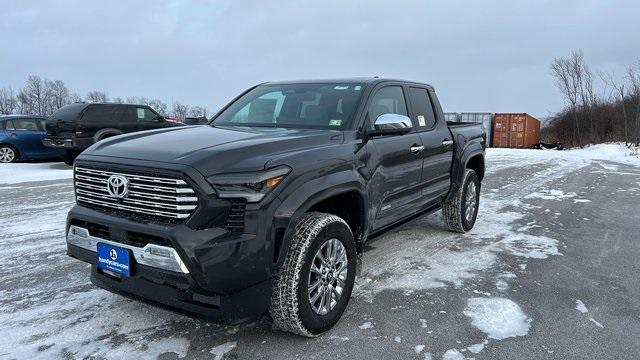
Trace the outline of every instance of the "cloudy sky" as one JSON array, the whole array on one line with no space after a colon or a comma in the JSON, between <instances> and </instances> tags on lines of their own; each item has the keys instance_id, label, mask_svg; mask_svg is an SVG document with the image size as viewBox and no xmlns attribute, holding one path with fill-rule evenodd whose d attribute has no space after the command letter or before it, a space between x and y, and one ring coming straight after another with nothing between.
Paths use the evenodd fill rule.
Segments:
<instances>
[{"instance_id":1,"label":"cloudy sky","mask_svg":"<svg viewBox=\"0 0 640 360\"><path fill-rule=\"evenodd\" d=\"M640 2L603 0L521 1L273 1L62 1L0 0L0 87L20 88L29 74L64 80L71 89L83 95L92 90L104 90L111 96L142 96L205 106L211 111L215 111L239 92L255 83L272 80L364 76L394 77L427 82L434 85L446 111L528 112L542 118L562 108L562 100L549 75L548 67L554 57L567 55L574 49L581 49L593 69L612 71L621 76L626 66L640 59Z\"/></svg>"}]
</instances>

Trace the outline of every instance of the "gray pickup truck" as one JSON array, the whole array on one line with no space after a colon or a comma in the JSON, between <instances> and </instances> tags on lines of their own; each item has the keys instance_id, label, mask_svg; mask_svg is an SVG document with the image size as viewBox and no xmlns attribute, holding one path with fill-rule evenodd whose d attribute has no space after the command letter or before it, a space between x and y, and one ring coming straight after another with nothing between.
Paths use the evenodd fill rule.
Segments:
<instances>
[{"instance_id":1,"label":"gray pickup truck","mask_svg":"<svg viewBox=\"0 0 640 360\"><path fill-rule=\"evenodd\" d=\"M376 78L263 83L245 91L215 115L207 125L174 127L114 136L92 145L76 159L74 170L76 204L68 214L67 231L68 254L92 264L91 281L104 289L226 322L252 318L269 311L276 327L305 336L315 336L333 327L347 307L367 239L413 217L442 209L445 221L451 231L464 232L472 228L477 216L481 181L485 172L485 135L480 124L447 124L433 87L424 83Z\"/></svg>"}]
</instances>

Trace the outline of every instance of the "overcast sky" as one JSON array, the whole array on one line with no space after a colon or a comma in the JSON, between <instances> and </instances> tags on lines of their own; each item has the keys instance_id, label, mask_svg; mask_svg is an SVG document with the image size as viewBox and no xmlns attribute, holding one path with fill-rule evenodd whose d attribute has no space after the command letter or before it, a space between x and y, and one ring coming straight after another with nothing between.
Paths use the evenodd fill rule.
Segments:
<instances>
[{"instance_id":1,"label":"overcast sky","mask_svg":"<svg viewBox=\"0 0 640 360\"><path fill-rule=\"evenodd\" d=\"M83 95L92 90L104 90L111 96L142 96L205 106L211 111L217 110L239 92L256 83L271 80L364 76L394 77L431 83L435 86L445 111L525 112L544 117L563 108L562 100L549 75L548 67L554 57L568 55L572 49L582 49L592 69L614 70L620 77L626 66L640 59L640 1L445 1L190 1L54 1L0 0L0 87L20 88L29 74L64 80L71 89Z\"/></svg>"}]
</instances>

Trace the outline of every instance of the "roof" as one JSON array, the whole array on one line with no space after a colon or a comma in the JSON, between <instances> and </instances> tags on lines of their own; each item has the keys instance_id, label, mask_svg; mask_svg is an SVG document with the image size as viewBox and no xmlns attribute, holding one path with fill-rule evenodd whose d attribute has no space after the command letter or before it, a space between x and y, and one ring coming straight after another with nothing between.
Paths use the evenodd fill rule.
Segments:
<instances>
[{"instance_id":1,"label":"roof","mask_svg":"<svg viewBox=\"0 0 640 360\"><path fill-rule=\"evenodd\" d=\"M373 85L384 82L399 82L411 84L425 85L433 89L432 85L422 82L388 78L372 77L354 77L350 78L340 78L318 79L297 80L275 81L269 81L262 84L310 84L314 83L318 84L329 83L362 84L371 84Z\"/></svg>"}]
</instances>

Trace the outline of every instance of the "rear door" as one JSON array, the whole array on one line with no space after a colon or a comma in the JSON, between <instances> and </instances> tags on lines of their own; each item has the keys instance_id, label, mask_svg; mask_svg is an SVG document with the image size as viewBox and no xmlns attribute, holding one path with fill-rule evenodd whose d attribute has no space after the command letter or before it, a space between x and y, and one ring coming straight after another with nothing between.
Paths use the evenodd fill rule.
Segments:
<instances>
[{"instance_id":1,"label":"rear door","mask_svg":"<svg viewBox=\"0 0 640 360\"><path fill-rule=\"evenodd\" d=\"M43 151L42 138L44 134L42 130L40 130L38 121L33 118L15 118L7 122L7 130L8 135L13 142L19 149L21 155L27 157L41 154Z\"/></svg>"},{"instance_id":2,"label":"rear door","mask_svg":"<svg viewBox=\"0 0 640 360\"><path fill-rule=\"evenodd\" d=\"M409 89L412 121L417 124L416 131L419 135L424 147L420 189L424 206L440 202L447 193L450 187L450 178L453 155L453 144L451 135L443 116L437 114L442 114L435 94L425 87L411 86Z\"/></svg>"},{"instance_id":3,"label":"rear door","mask_svg":"<svg viewBox=\"0 0 640 360\"><path fill-rule=\"evenodd\" d=\"M371 199L377 204L377 212L373 230L378 229L417 212L420 206L420 193L418 188L422 169L422 151L414 151L422 145L420 136L414 131L400 135L375 136L369 140L373 146L374 163L378 164L371 180ZM398 114L408 116L407 102L403 85L387 85L375 90L367 109L367 125L369 129L374 129L373 125L378 116L388 113Z\"/></svg>"}]
</instances>

